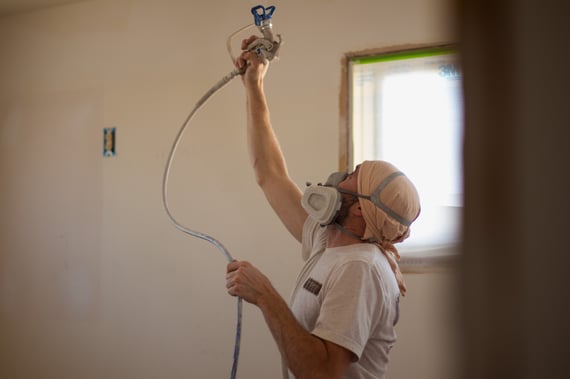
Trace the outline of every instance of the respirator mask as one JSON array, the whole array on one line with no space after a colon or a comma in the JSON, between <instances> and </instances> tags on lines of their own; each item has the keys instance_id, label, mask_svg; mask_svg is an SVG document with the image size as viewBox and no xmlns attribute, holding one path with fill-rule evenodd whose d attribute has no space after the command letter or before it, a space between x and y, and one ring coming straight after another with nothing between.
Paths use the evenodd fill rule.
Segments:
<instances>
[{"instance_id":1,"label":"respirator mask","mask_svg":"<svg viewBox=\"0 0 570 379\"><path fill-rule=\"evenodd\" d=\"M335 172L330 175L325 183L314 185L307 183L307 187L301 200L302 207L308 212L309 216L316 220L320 224L324 226L333 223L342 205L342 194L337 187L349 174L345 172Z\"/></svg>"},{"instance_id":2,"label":"respirator mask","mask_svg":"<svg viewBox=\"0 0 570 379\"><path fill-rule=\"evenodd\" d=\"M307 183L307 187L301 199L301 205L313 219L323 226L334 223L342 204L342 194L348 194L371 201L375 206L385 212L388 216L397 221L404 226L410 226L412 221L408 220L397 213L387 205L380 200L380 194L387 185L396 178L400 176L404 176L403 172L397 171L389 175L379 184L371 195L365 195L344 189L338 188L338 186L349 174L345 172L336 172L331 174L325 183L314 185Z\"/></svg>"}]
</instances>

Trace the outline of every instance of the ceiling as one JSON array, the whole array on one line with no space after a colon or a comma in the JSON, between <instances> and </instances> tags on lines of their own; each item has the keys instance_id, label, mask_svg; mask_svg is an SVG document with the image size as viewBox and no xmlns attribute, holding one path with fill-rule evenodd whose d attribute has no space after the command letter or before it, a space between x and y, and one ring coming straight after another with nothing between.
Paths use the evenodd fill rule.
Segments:
<instances>
[{"instance_id":1,"label":"ceiling","mask_svg":"<svg viewBox=\"0 0 570 379\"><path fill-rule=\"evenodd\" d=\"M75 2L84 1L85 0L0 0L0 17L16 13L24 12L47 7L52 6Z\"/></svg>"}]
</instances>

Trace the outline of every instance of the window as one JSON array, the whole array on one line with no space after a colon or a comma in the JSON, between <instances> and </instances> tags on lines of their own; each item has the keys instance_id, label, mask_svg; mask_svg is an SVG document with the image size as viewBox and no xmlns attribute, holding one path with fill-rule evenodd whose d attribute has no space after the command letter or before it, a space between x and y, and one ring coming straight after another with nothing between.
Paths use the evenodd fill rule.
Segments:
<instances>
[{"instance_id":1,"label":"window","mask_svg":"<svg viewBox=\"0 0 570 379\"><path fill-rule=\"evenodd\" d=\"M340 135L345 135L345 150L340 157L346 157L345 166L349 168L364 160L385 160L394 164L406 174L416 185L422 202L422 213L412 227L412 236L398 247L401 252L454 250L459 241L463 200L462 179L463 104L462 97L461 74L456 51L452 46L440 46L372 55L347 57L348 97L347 130Z\"/></svg>"}]
</instances>

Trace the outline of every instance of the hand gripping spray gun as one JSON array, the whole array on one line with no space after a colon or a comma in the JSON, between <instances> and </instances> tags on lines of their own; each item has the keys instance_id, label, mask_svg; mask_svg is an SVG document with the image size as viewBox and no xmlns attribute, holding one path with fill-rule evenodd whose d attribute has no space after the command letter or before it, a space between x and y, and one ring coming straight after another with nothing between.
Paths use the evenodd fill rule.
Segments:
<instances>
[{"instance_id":1,"label":"hand gripping spray gun","mask_svg":"<svg viewBox=\"0 0 570 379\"><path fill-rule=\"evenodd\" d=\"M243 74L246 69L245 67L241 70L236 69L224 77L202 96L187 117L179 131L172 146L166 165L163 177L162 195L164 208L169 218L176 228L185 233L191 236L205 240L209 242L219 249L230 263L234 260L230 253L219 241L212 237L197 231L192 230L184 226L175 219L169 208L167 197L168 189L167 185L172 161L182 136L194 115L206 102L211 96L237 76ZM248 51L255 51L264 62L273 60L277 56L281 43L281 38L278 34L278 40L275 39L272 29L271 19L275 10L275 6L265 7L259 5L250 9L254 17L255 24L261 32L264 38L259 38L252 42L248 47ZM237 368L239 357L241 335L242 315L242 299L238 297L237 304L237 318L233 361L230 379L235 379L237 372ZM236 62L231 53L230 42L231 38L238 33L252 26L248 25L234 33L228 38L228 50L233 62Z\"/></svg>"}]
</instances>

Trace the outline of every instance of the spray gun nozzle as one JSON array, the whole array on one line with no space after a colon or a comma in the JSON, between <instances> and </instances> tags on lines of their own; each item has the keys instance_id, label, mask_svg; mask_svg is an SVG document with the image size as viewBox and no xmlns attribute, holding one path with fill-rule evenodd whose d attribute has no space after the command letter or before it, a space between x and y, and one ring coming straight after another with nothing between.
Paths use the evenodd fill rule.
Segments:
<instances>
[{"instance_id":1,"label":"spray gun nozzle","mask_svg":"<svg viewBox=\"0 0 570 379\"><path fill-rule=\"evenodd\" d=\"M254 16L254 19L256 26L261 26L262 22L266 20L270 20L272 17L273 13L275 10L275 6L271 6L267 7L267 8L261 5L259 5L252 8L251 11Z\"/></svg>"}]
</instances>

